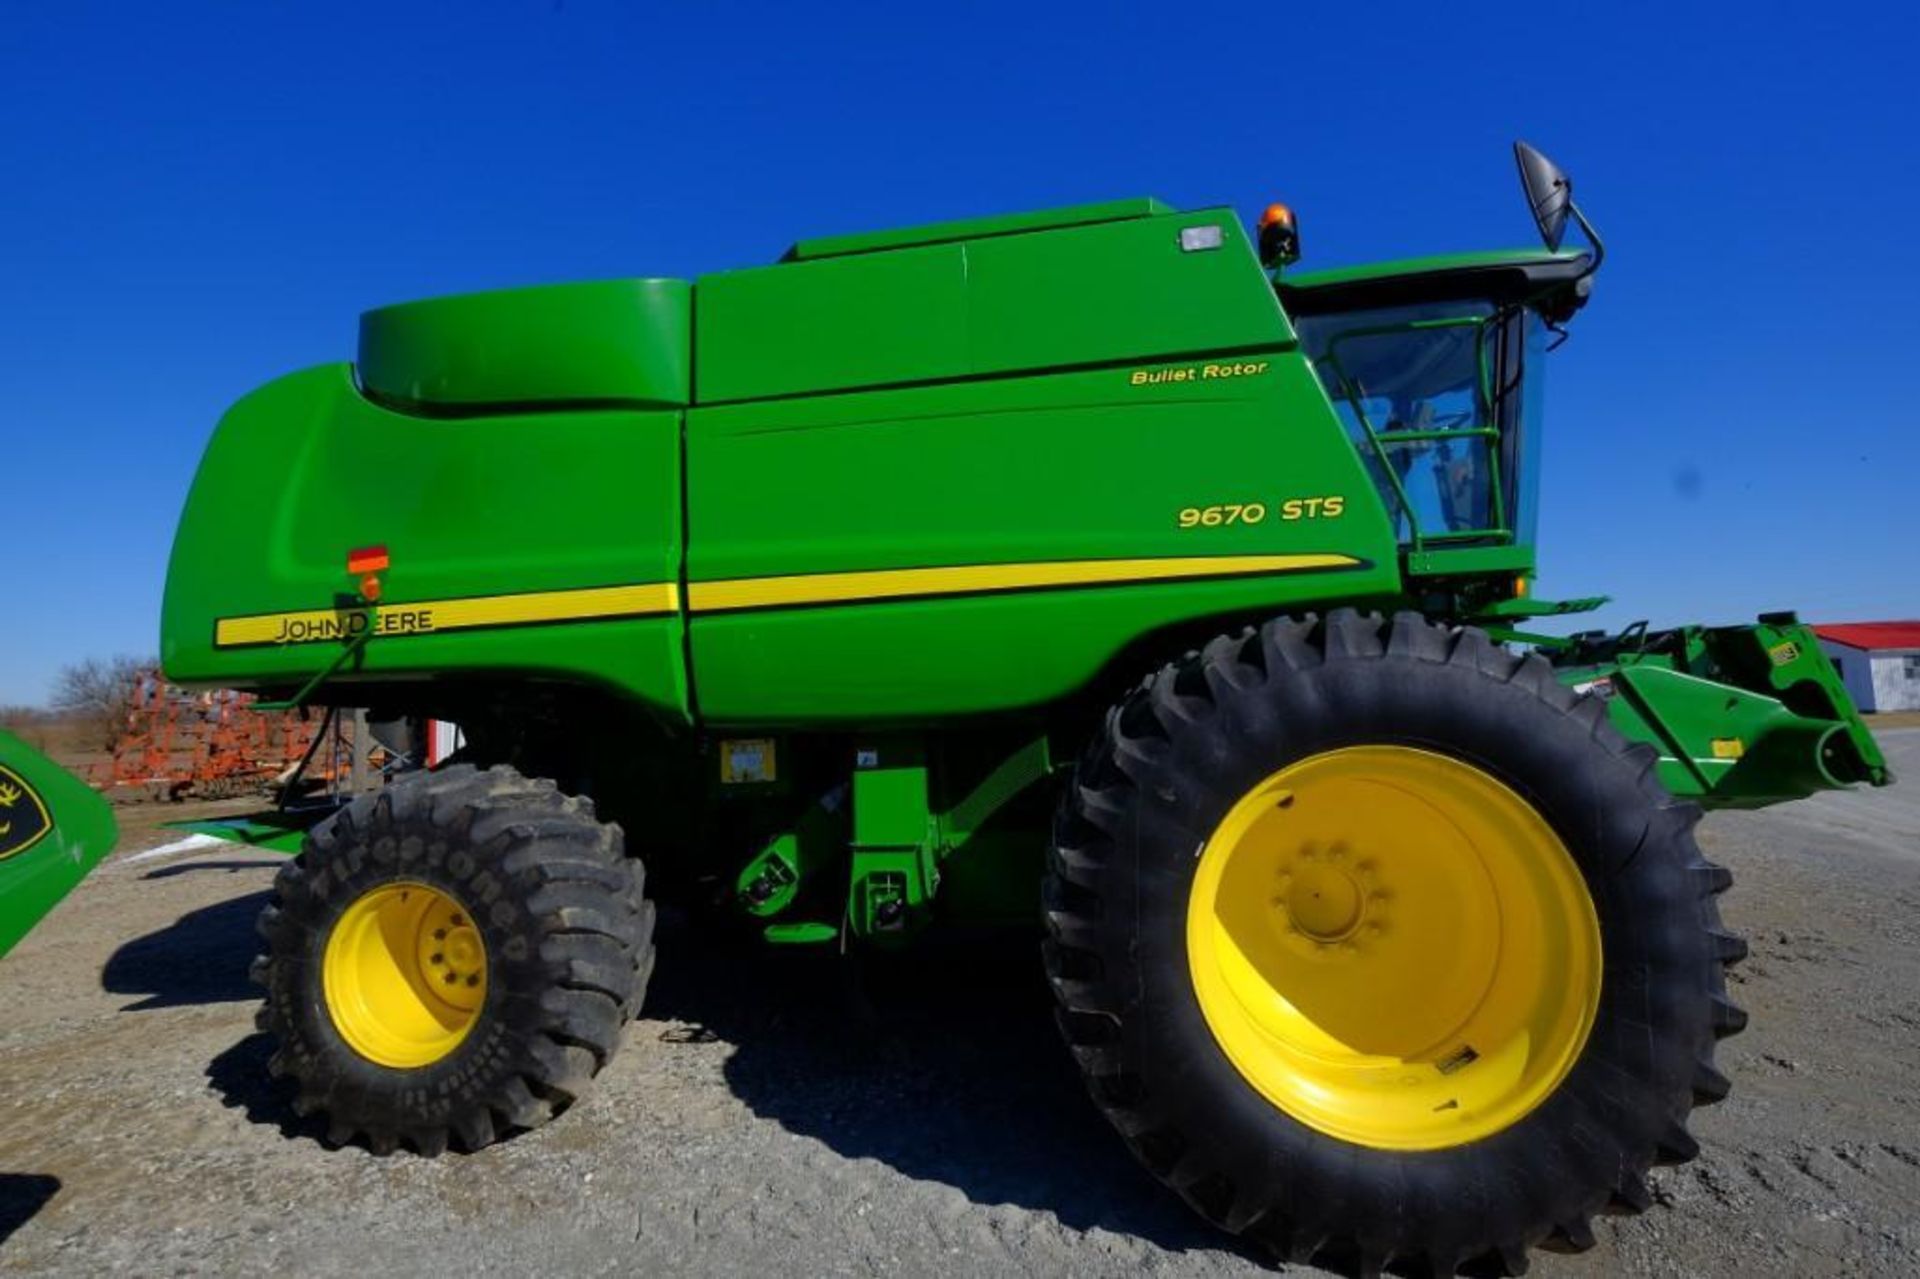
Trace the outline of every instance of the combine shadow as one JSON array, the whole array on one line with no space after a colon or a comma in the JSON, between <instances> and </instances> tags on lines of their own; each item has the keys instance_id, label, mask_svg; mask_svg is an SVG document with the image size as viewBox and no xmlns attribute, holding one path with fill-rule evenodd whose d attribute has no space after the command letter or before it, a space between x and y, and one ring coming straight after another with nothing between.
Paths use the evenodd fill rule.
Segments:
<instances>
[{"instance_id":1,"label":"combine shadow","mask_svg":"<svg viewBox=\"0 0 1920 1279\"><path fill-rule=\"evenodd\" d=\"M730 1089L759 1116L820 1141L847 1159L875 1159L914 1179L949 1184L983 1207L1004 1204L1053 1214L1065 1227L1135 1236L1172 1251L1228 1252L1261 1262L1262 1257L1208 1227L1138 1165L1092 1103L1051 1019L1051 999L1039 974L1038 938L1028 935L950 942L921 950L847 960L827 947L806 951L766 947L664 910L659 927L660 958L643 1016L681 1023L654 1044L629 1043L627 1051L673 1052L674 1041L721 1039L736 1048L723 1070ZM264 894L186 917L173 928L135 943L142 973L151 958L215 953L200 977L155 993L158 1000L253 998L245 977L252 918ZM319 1135L320 1123L294 1115L287 1092L266 1071L272 1041L253 1033L209 1062L206 1079L225 1104L288 1138ZM195 940L185 955L158 942L182 933ZM658 1032L642 1025L628 1036Z\"/></svg>"},{"instance_id":2,"label":"combine shadow","mask_svg":"<svg viewBox=\"0 0 1920 1279\"><path fill-rule=\"evenodd\" d=\"M270 896L268 889L189 912L167 927L126 942L110 956L101 973L102 988L113 994L147 996L124 1011L255 1000L260 992L248 980L248 968L258 948L253 923Z\"/></svg>"},{"instance_id":3,"label":"combine shadow","mask_svg":"<svg viewBox=\"0 0 1920 1279\"><path fill-rule=\"evenodd\" d=\"M695 1026L665 1038L714 1036L737 1046L723 1071L732 1091L758 1115L821 1142L848 1159L875 1159L911 1178L950 1185L981 1206L1005 1204L1053 1214L1071 1230L1102 1228L1171 1249L1254 1253L1208 1227L1138 1165L1092 1102L1052 1020L1052 1000L1041 974L1036 934L955 940L896 954L869 955L856 964L825 947L803 951L729 941L663 912L659 940L660 960L643 1015Z\"/></svg>"},{"instance_id":4,"label":"combine shadow","mask_svg":"<svg viewBox=\"0 0 1920 1279\"><path fill-rule=\"evenodd\" d=\"M0 1173L0 1245L4 1243L53 1199L63 1184L57 1177L41 1174Z\"/></svg>"},{"instance_id":5,"label":"combine shadow","mask_svg":"<svg viewBox=\"0 0 1920 1279\"><path fill-rule=\"evenodd\" d=\"M283 1138L310 1137L318 1140L323 1127L319 1120L299 1117L292 1109L290 1091L269 1074L268 1061L274 1048L270 1037L264 1033L251 1034L214 1058L208 1066L205 1078L226 1107L241 1111L250 1123L276 1128Z\"/></svg>"}]
</instances>

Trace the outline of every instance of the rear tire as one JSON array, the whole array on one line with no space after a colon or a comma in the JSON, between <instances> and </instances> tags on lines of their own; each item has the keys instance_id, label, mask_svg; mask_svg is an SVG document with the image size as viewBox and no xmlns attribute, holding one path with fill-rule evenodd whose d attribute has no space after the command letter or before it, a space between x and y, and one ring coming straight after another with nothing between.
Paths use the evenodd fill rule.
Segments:
<instances>
[{"instance_id":1,"label":"rear tire","mask_svg":"<svg viewBox=\"0 0 1920 1279\"><path fill-rule=\"evenodd\" d=\"M359 797L313 831L300 856L282 868L258 928L268 945L252 974L268 993L258 1023L277 1040L269 1070L293 1083L297 1113L325 1116L330 1143L362 1140L377 1154L403 1145L432 1156L452 1145L475 1150L514 1130L538 1126L573 1103L617 1049L622 1025L636 1005L652 963L652 905L644 898L640 866L624 856L620 828L598 822L590 802L503 766L456 765L398 780L376 794Z\"/></svg>"},{"instance_id":2,"label":"rear tire","mask_svg":"<svg viewBox=\"0 0 1920 1279\"><path fill-rule=\"evenodd\" d=\"M1645 1209L1649 1166L1693 1158L1688 1112L1728 1091L1712 1060L1716 1040L1741 1028L1746 1018L1726 997L1724 971L1746 948L1722 928L1715 901L1730 876L1702 857L1692 836L1700 809L1677 801L1656 781L1652 749L1627 743L1611 726L1603 703L1566 690L1543 659L1496 648L1481 631L1339 611L1324 619L1282 620L1217 641L1154 674L1109 714L1062 802L1046 886L1046 963L1062 1029L1096 1101L1145 1165L1218 1227L1259 1240L1282 1258L1374 1272L1396 1262L1446 1275L1469 1263L1520 1274L1531 1247L1588 1248L1595 1213ZM1291 1100L1347 1075L1316 1076L1303 1094L1282 1069L1248 1069L1245 1043L1221 1034L1221 1002L1208 989L1207 945L1191 943L1197 889L1232 814L1267 787L1308 761L1397 758L1399 751L1513 798L1512 823L1539 820L1572 861L1565 882L1599 932L1586 1029L1567 1039L1564 1064L1519 1105L1449 1137L1369 1110L1363 1087L1350 1130ZM1333 892L1298 911L1295 865L1270 902L1285 924L1266 924L1281 969L1305 973L1370 917ZM1419 1009L1419 964L1393 973L1402 986L1342 1002L1305 1053L1350 1051L1366 1067L1372 1050L1326 1028L1365 1023L1368 1008ZM1390 1077L1410 1087L1434 1074L1471 1078L1477 1056L1407 1055ZM1445 822L1409 827L1415 862L1458 832ZM1516 997L1551 1006L1559 979L1549 974ZM1269 910L1258 882L1234 899ZM1287 1016L1305 1003L1275 991Z\"/></svg>"}]
</instances>

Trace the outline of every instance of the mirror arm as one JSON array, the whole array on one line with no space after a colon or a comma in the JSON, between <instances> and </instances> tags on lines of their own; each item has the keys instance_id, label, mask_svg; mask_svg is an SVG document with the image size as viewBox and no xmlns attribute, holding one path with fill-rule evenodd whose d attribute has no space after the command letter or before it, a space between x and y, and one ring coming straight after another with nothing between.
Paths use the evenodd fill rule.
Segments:
<instances>
[{"instance_id":1,"label":"mirror arm","mask_svg":"<svg viewBox=\"0 0 1920 1279\"><path fill-rule=\"evenodd\" d=\"M1569 200L1568 210L1594 249L1589 265L1579 278L1583 280L1596 273L1604 258L1605 252L1604 244L1592 225L1585 217L1576 203Z\"/></svg>"}]
</instances>

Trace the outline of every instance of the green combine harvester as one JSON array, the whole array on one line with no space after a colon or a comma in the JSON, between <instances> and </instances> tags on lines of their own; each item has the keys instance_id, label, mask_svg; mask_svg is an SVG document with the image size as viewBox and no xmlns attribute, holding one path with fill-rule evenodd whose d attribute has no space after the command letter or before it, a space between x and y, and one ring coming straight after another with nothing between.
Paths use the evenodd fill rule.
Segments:
<instances>
[{"instance_id":1,"label":"green combine harvester","mask_svg":"<svg viewBox=\"0 0 1920 1279\"><path fill-rule=\"evenodd\" d=\"M112 850L119 831L110 806L92 789L9 732L0 729L0 954L2 958Z\"/></svg>"},{"instance_id":2,"label":"green combine harvester","mask_svg":"<svg viewBox=\"0 0 1920 1279\"><path fill-rule=\"evenodd\" d=\"M239 401L214 432L178 528L164 604L163 664L177 682L256 689L281 706L362 707L387 725L459 724L465 747L312 825L260 922L272 1068L335 1140L433 1155L541 1124L582 1096L640 1005L655 956L648 889L709 885L770 944L887 952L943 925L1039 923L1060 1025L1094 1099L1142 1161L1208 1219L1294 1260L1521 1270L1533 1245L1588 1246L1595 1213L1648 1206L1648 1167L1692 1158L1689 1110L1726 1095L1714 1043L1744 1025L1723 974L1746 950L1715 908L1730 879L1694 843L1702 808L1774 804L1830 787L1890 781L1881 755L1809 632L1784 613L1748 625L1549 638L1524 627L1601 604L1534 597L1545 351L1586 300L1602 251L1557 168L1516 148L1544 247L1300 274L1293 214L1274 205L1251 236L1226 207L1182 212L1149 198L795 243L778 264L685 280L627 279L435 299L366 313L356 361L290 374ZM1560 248L1570 218L1591 247Z\"/></svg>"}]
</instances>

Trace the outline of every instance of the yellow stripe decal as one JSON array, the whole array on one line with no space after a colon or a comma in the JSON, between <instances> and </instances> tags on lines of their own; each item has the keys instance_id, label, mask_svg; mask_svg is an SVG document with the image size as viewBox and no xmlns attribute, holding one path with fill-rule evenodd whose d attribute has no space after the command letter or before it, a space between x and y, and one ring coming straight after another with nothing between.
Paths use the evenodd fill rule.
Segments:
<instances>
[{"instance_id":1,"label":"yellow stripe decal","mask_svg":"<svg viewBox=\"0 0 1920 1279\"><path fill-rule=\"evenodd\" d=\"M1043 562L880 570L724 580L690 584L687 603L692 613L839 604L1081 586L1149 584L1190 579L1255 576L1362 566L1363 562L1348 555L1319 553ZM677 583L663 583L386 604L373 609L320 609L219 619L215 629L215 647L312 643L353 638L372 624L376 637L426 634L485 627L661 616L678 612L682 601Z\"/></svg>"},{"instance_id":2,"label":"yellow stripe decal","mask_svg":"<svg viewBox=\"0 0 1920 1279\"><path fill-rule=\"evenodd\" d=\"M674 582L386 604L371 610L323 609L219 619L215 631L215 647L322 642L354 637L372 624L375 636L422 634L472 628L654 616L675 613L679 607L679 588Z\"/></svg>"},{"instance_id":3,"label":"yellow stripe decal","mask_svg":"<svg viewBox=\"0 0 1920 1279\"><path fill-rule=\"evenodd\" d=\"M1341 554L1294 554L1065 561L881 570L713 581L689 584L689 608L695 613L859 602L916 597L997 592L1055 587L1140 584L1191 578L1259 575L1359 566L1362 561Z\"/></svg>"}]
</instances>

